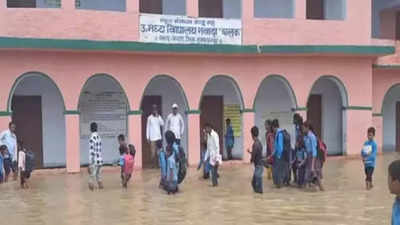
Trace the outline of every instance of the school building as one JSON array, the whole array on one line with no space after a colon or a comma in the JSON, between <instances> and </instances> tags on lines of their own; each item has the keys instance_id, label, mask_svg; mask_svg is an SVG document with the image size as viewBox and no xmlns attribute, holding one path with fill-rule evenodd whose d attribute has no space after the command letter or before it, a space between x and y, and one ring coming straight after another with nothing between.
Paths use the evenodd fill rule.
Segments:
<instances>
[{"instance_id":1,"label":"school building","mask_svg":"<svg viewBox=\"0 0 400 225\"><path fill-rule=\"evenodd\" d=\"M222 150L224 143L224 119L231 118L235 134L234 158L248 162L249 156L246 151L252 144L250 129L255 123L261 130L260 138L264 142L264 120L278 118L283 128L292 129L292 115L298 113L312 121L317 133L327 143L330 155L358 155L366 136L368 126L376 126L379 151L400 150L400 59L398 55L400 32L400 1L396 0L96 0L0 0L0 129L6 129L10 120L16 121L18 139L35 152L39 168L66 167L68 172L79 172L81 165L87 164L89 125L93 121L98 123L103 142L104 161L111 163L118 159L118 144L116 138L119 134L126 134L130 143L137 147L136 166L140 168L148 165L149 149L145 136L146 119L150 112L152 104L158 104L164 120L171 111L171 105L176 102L187 126L181 143L187 151L189 163L194 166L199 160L201 128L205 122L211 122L220 136Z\"/></svg>"}]
</instances>

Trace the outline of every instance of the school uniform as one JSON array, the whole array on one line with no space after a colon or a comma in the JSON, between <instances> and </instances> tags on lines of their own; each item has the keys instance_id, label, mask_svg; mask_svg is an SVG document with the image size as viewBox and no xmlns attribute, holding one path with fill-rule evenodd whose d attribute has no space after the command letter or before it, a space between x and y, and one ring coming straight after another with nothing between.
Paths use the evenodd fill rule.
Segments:
<instances>
[{"instance_id":1,"label":"school uniform","mask_svg":"<svg viewBox=\"0 0 400 225\"><path fill-rule=\"evenodd\" d=\"M287 175L287 163L283 158L284 139L282 131L282 129L278 129L275 135L274 149L273 156L274 160L273 165L273 181L276 186L281 187Z\"/></svg>"},{"instance_id":2,"label":"school uniform","mask_svg":"<svg viewBox=\"0 0 400 225\"><path fill-rule=\"evenodd\" d=\"M219 137L217 133L213 130L212 129L210 134L208 134L207 141L207 150L204 159L205 161L209 160L209 162L211 169L212 182L213 186L217 186L218 184L218 167L222 162L222 158L220 154Z\"/></svg>"},{"instance_id":3,"label":"school uniform","mask_svg":"<svg viewBox=\"0 0 400 225\"><path fill-rule=\"evenodd\" d=\"M232 150L234 146L234 133L233 129L231 125L230 125L226 127L225 143L228 156L228 159L231 160L232 158Z\"/></svg>"},{"instance_id":4,"label":"school uniform","mask_svg":"<svg viewBox=\"0 0 400 225\"><path fill-rule=\"evenodd\" d=\"M376 162L377 150L377 145L375 141L374 140L370 141L369 140L365 142L362 150L361 151L361 155L363 159L364 163L365 172L366 176L366 181L371 182L372 182L372 177L374 170Z\"/></svg>"}]
</instances>

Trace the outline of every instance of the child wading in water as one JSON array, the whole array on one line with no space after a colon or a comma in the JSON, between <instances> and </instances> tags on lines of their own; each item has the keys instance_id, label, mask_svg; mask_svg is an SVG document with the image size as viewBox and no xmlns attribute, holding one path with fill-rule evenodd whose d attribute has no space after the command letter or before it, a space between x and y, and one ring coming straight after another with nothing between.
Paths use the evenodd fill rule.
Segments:
<instances>
[{"instance_id":1,"label":"child wading in water","mask_svg":"<svg viewBox=\"0 0 400 225\"><path fill-rule=\"evenodd\" d=\"M267 179L270 180L272 179L272 164L273 162L272 157L272 153L274 149L275 134L274 133L271 120L266 120L265 123L266 135L265 133L266 141L266 147L267 169Z\"/></svg>"},{"instance_id":2,"label":"child wading in water","mask_svg":"<svg viewBox=\"0 0 400 225\"><path fill-rule=\"evenodd\" d=\"M397 161L392 162L389 167L388 170L389 174L388 179L388 186L391 193L392 194L396 195L395 201L393 205L392 214L392 220L391 224L394 225L400 225L400 160L395 160Z\"/></svg>"},{"instance_id":3,"label":"child wading in water","mask_svg":"<svg viewBox=\"0 0 400 225\"><path fill-rule=\"evenodd\" d=\"M374 171L377 152L377 145L375 141L374 140L375 132L375 128L371 127L367 130L367 135L368 139L364 144L361 154L363 161L365 169L366 179L366 189L369 190L373 188L372 180L372 176Z\"/></svg>"},{"instance_id":4,"label":"child wading in water","mask_svg":"<svg viewBox=\"0 0 400 225\"><path fill-rule=\"evenodd\" d=\"M125 150L125 154L124 152L122 163L121 161L121 166L123 171L122 176L122 184L124 188L127 188L127 184L129 181L132 175L134 166L134 159L136 151L133 145L129 145L128 147L123 147Z\"/></svg>"},{"instance_id":5,"label":"child wading in water","mask_svg":"<svg viewBox=\"0 0 400 225\"><path fill-rule=\"evenodd\" d=\"M0 183L3 183L5 178L4 167L4 155L7 150L7 146L5 145L1 145L0 148Z\"/></svg>"},{"instance_id":6,"label":"child wading in water","mask_svg":"<svg viewBox=\"0 0 400 225\"><path fill-rule=\"evenodd\" d=\"M176 160L178 156L177 156L173 146L175 141L175 136L173 132L171 131L167 131L165 135L166 141L167 141L166 152L166 160L167 164L166 177L166 182L165 187L164 187L168 194L174 194L179 191L178 190L178 173L177 162Z\"/></svg>"},{"instance_id":7,"label":"child wading in water","mask_svg":"<svg viewBox=\"0 0 400 225\"><path fill-rule=\"evenodd\" d=\"M252 180L252 186L255 193L263 194L263 183L262 179L264 167L262 157L262 150L263 148L261 143L258 138L259 132L258 127L254 126L251 130L251 132L252 138L254 142L252 147L252 151L248 150L248 151L251 155L251 163L254 163L255 168L254 170L254 174Z\"/></svg>"}]
</instances>

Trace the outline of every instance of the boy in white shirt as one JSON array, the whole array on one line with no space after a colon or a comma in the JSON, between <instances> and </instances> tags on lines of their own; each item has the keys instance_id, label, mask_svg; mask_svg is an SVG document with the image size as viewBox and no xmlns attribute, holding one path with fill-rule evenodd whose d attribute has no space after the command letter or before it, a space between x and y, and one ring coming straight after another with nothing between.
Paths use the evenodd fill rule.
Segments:
<instances>
[{"instance_id":1,"label":"boy in white shirt","mask_svg":"<svg viewBox=\"0 0 400 225\"><path fill-rule=\"evenodd\" d=\"M18 168L20 172L20 185L22 189L27 188L28 188L28 186L26 182L25 165L25 149L20 145L18 145Z\"/></svg>"},{"instance_id":2,"label":"boy in white shirt","mask_svg":"<svg viewBox=\"0 0 400 225\"><path fill-rule=\"evenodd\" d=\"M214 130L213 130L211 125L207 123L205 126L205 132L207 135L207 151L206 151L204 160L207 161L209 158L210 167L211 165L212 184L214 187L218 186L218 168L221 163L222 165L222 157L220 153L219 136Z\"/></svg>"}]
</instances>

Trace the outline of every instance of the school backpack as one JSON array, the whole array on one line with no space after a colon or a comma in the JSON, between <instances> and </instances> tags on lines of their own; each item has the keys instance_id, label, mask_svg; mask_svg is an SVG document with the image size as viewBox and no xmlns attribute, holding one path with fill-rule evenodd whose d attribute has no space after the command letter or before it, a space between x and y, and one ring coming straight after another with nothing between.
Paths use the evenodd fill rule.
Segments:
<instances>
[{"instance_id":1,"label":"school backpack","mask_svg":"<svg viewBox=\"0 0 400 225\"><path fill-rule=\"evenodd\" d=\"M186 176L187 170L187 161L185 152L183 148L179 146L179 147L175 145L174 148L177 150L175 155L176 157L176 161L178 164L178 184L182 183Z\"/></svg>"},{"instance_id":2,"label":"school backpack","mask_svg":"<svg viewBox=\"0 0 400 225\"><path fill-rule=\"evenodd\" d=\"M25 154L25 170L28 172L32 172L34 170L35 158L34 153L30 151L27 151Z\"/></svg>"},{"instance_id":3,"label":"school backpack","mask_svg":"<svg viewBox=\"0 0 400 225\"><path fill-rule=\"evenodd\" d=\"M283 136L283 146L282 159L286 161L286 162L290 162L291 160L292 149L291 144L291 139L290 134L286 131L288 130L282 130L281 132Z\"/></svg>"},{"instance_id":4,"label":"school backpack","mask_svg":"<svg viewBox=\"0 0 400 225\"><path fill-rule=\"evenodd\" d=\"M317 156L319 160L323 163L326 161L327 157L327 147L325 143L320 139L318 139L317 148Z\"/></svg>"},{"instance_id":5,"label":"school backpack","mask_svg":"<svg viewBox=\"0 0 400 225\"><path fill-rule=\"evenodd\" d=\"M134 157L130 154L125 154L124 157L124 173L127 174L131 174L133 172L134 164Z\"/></svg>"}]
</instances>

